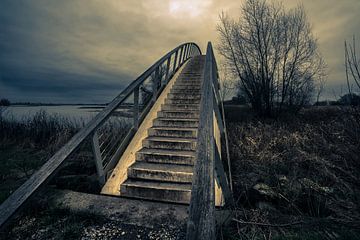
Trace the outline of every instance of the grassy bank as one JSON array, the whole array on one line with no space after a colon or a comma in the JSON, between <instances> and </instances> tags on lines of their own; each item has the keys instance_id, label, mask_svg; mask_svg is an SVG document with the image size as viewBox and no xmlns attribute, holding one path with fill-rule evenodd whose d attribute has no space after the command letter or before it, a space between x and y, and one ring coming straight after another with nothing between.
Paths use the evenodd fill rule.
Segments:
<instances>
[{"instance_id":1,"label":"grassy bank","mask_svg":"<svg viewBox=\"0 0 360 240\"><path fill-rule=\"evenodd\" d=\"M0 177L1 181L0 188L0 203L4 201L9 195L27 179L41 166L80 129L85 124L82 122L76 122L58 115L50 115L44 111L40 111L31 117L25 118L18 120L10 116L0 117ZM89 147L84 146L80 150L76 157L78 158L78 165L88 165L88 159L92 157Z\"/></svg>"},{"instance_id":2,"label":"grassy bank","mask_svg":"<svg viewBox=\"0 0 360 240\"><path fill-rule=\"evenodd\" d=\"M328 107L323 107L306 109L296 116L285 116L276 120L258 118L252 114L250 110L243 107L228 106L227 111L228 128L234 185L234 194L237 205L235 212L235 219L225 231L226 239L233 239L359 239L360 215L360 117L359 109Z\"/></svg>"}]
</instances>

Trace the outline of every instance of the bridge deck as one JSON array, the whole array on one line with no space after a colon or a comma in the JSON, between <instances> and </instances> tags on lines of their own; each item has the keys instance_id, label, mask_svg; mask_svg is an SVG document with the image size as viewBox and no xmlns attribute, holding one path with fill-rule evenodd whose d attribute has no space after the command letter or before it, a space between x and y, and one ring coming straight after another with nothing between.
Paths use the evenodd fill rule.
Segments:
<instances>
[{"instance_id":1,"label":"bridge deck","mask_svg":"<svg viewBox=\"0 0 360 240\"><path fill-rule=\"evenodd\" d=\"M196 158L197 139L199 119L199 105L201 97L201 88L205 57L204 55L195 57L189 61L169 83L148 115L148 119L145 119L137 134L122 157L102 190L102 194L122 196L145 199L188 204L190 201L193 171Z\"/></svg>"}]
</instances>

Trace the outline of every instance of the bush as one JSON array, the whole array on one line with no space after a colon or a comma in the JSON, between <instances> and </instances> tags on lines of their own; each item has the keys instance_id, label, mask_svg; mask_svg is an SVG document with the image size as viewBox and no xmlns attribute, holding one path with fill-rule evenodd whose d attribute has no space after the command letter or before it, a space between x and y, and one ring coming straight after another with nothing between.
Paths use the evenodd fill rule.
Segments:
<instances>
[{"instance_id":1,"label":"bush","mask_svg":"<svg viewBox=\"0 0 360 240\"><path fill-rule=\"evenodd\" d=\"M0 106L10 106L10 101L7 99L4 98L0 100Z\"/></svg>"}]
</instances>

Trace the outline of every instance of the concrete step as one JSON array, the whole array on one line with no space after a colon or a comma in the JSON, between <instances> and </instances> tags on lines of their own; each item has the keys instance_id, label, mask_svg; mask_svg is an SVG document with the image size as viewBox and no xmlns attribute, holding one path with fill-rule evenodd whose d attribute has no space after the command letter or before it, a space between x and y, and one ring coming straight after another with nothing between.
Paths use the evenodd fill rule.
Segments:
<instances>
[{"instance_id":1,"label":"concrete step","mask_svg":"<svg viewBox=\"0 0 360 240\"><path fill-rule=\"evenodd\" d=\"M191 118L187 119L183 118L178 119L174 118L156 118L153 123L153 126L156 127L166 127L185 128L198 128L199 121L200 120Z\"/></svg>"},{"instance_id":2,"label":"concrete step","mask_svg":"<svg viewBox=\"0 0 360 240\"><path fill-rule=\"evenodd\" d=\"M168 182L187 183L192 183L193 168L194 167L190 166L171 164L147 163L145 162L136 162L128 168L128 178L133 179L138 179L154 181Z\"/></svg>"},{"instance_id":3,"label":"concrete step","mask_svg":"<svg viewBox=\"0 0 360 240\"><path fill-rule=\"evenodd\" d=\"M158 112L157 116L161 118L178 118L176 119L183 118L199 118L199 112L197 111L192 111L186 110L180 111L182 110L174 111L167 111L163 110L159 112Z\"/></svg>"},{"instance_id":4,"label":"concrete step","mask_svg":"<svg viewBox=\"0 0 360 240\"><path fill-rule=\"evenodd\" d=\"M189 83L190 84L201 84L202 80L201 82L201 79L184 78L180 78L176 80L175 84L181 83L185 84Z\"/></svg>"},{"instance_id":5,"label":"concrete step","mask_svg":"<svg viewBox=\"0 0 360 240\"><path fill-rule=\"evenodd\" d=\"M166 127L153 127L149 129L149 136L173 137L188 138L196 138L197 136L197 128L178 128L170 127L172 128Z\"/></svg>"},{"instance_id":6,"label":"concrete step","mask_svg":"<svg viewBox=\"0 0 360 240\"><path fill-rule=\"evenodd\" d=\"M200 88L196 89L179 89L173 88L170 90L170 94L179 94L194 95L200 94L201 96L201 92Z\"/></svg>"},{"instance_id":7,"label":"concrete step","mask_svg":"<svg viewBox=\"0 0 360 240\"><path fill-rule=\"evenodd\" d=\"M167 97L167 98L172 99L201 99L201 94L194 93L190 92L185 92L183 93L169 93Z\"/></svg>"},{"instance_id":8,"label":"concrete step","mask_svg":"<svg viewBox=\"0 0 360 240\"><path fill-rule=\"evenodd\" d=\"M163 104L161 108L161 109L166 111L170 110L171 111L184 110L188 110L192 111L196 110L199 111L199 104Z\"/></svg>"},{"instance_id":9,"label":"concrete step","mask_svg":"<svg viewBox=\"0 0 360 240\"><path fill-rule=\"evenodd\" d=\"M168 98L165 100L165 104L198 104L200 103L200 99L172 99Z\"/></svg>"},{"instance_id":10,"label":"concrete step","mask_svg":"<svg viewBox=\"0 0 360 240\"><path fill-rule=\"evenodd\" d=\"M147 137L147 138L143 140L143 147L145 148L166 149L170 149L190 151L195 151L197 143L194 139L184 138L180 138L160 137Z\"/></svg>"},{"instance_id":11,"label":"concrete step","mask_svg":"<svg viewBox=\"0 0 360 240\"><path fill-rule=\"evenodd\" d=\"M174 84L174 87L173 85L172 90L187 90L200 91L201 89L201 85L191 86L193 85L180 85L182 84L178 85Z\"/></svg>"},{"instance_id":12,"label":"concrete step","mask_svg":"<svg viewBox=\"0 0 360 240\"><path fill-rule=\"evenodd\" d=\"M179 87L186 86L196 88L200 88L201 86L201 84L200 83L190 82L176 82L173 87L177 87L181 86Z\"/></svg>"},{"instance_id":13,"label":"concrete step","mask_svg":"<svg viewBox=\"0 0 360 240\"><path fill-rule=\"evenodd\" d=\"M181 76L196 76L201 77L202 75L202 73L195 73L200 70L202 70L198 67L194 67L190 69L188 69L186 70L181 73Z\"/></svg>"},{"instance_id":14,"label":"concrete step","mask_svg":"<svg viewBox=\"0 0 360 240\"><path fill-rule=\"evenodd\" d=\"M161 201L181 203L185 203L186 204L190 202L191 193L191 189L192 185L187 183L174 183L146 181L138 180L128 179L121 185L120 190L122 196Z\"/></svg>"},{"instance_id":15,"label":"concrete step","mask_svg":"<svg viewBox=\"0 0 360 240\"><path fill-rule=\"evenodd\" d=\"M170 150L152 149L146 148L142 148L141 150L136 153L136 161L141 161L153 163L173 164L184 165L189 165L193 166L195 161L196 152L194 151L190 151Z\"/></svg>"}]
</instances>

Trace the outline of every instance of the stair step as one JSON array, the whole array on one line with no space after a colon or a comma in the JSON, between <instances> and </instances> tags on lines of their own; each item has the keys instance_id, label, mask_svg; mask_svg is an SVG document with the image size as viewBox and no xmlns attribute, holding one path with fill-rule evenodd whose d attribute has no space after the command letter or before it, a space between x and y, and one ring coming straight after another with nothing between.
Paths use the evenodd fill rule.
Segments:
<instances>
[{"instance_id":1,"label":"stair step","mask_svg":"<svg viewBox=\"0 0 360 240\"><path fill-rule=\"evenodd\" d=\"M201 84L202 80L201 82L201 79L197 78L198 79L186 78L178 78L175 83L176 84L180 83L185 84Z\"/></svg>"},{"instance_id":2,"label":"stair step","mask_svg":"<svg viewBox=\"0 0 360 240\"><path fill-rule=\"evenodd\" d=\"M173 87L189 86L192 87L200 88L201 86L200 82L187 82L183 81L185 82L176 82Z\"/></svg>"},{"instance_id":3,"label":"stair step","mask_svg":"<svg viewBox=\"0 0 360 240\"><path fill-rule=\"evenodd\" d=\"M171 164L147 163L145 162L136 162L128 168L128 178L135 179L139 179L155 181L169 182L188 183L192 182L193 168L194 167L190 166Z\"/></svg>"},{"instance_id":4,"label":"stair step","mask_svg":"<svg viewBox=\"0 0 360 240\"><path fill-rule=\"evenodd\" d=\"M184 138L180 138L160 137L147 137L147 138L143 140L143 147L145 148L166 149L174 149L179 150L192 151L196 150L196 142L194 139Z\"/></svg>"},{"instance_id":5,"label":"stair step","mask_svg":"<svg viewBox=\"0 0 360 240\"><path fill-rule=\"evenodd\" d=\"M186 99L186 100L190 99L194 99L199 100L201 99L201 95L199 94L188 92L184 92L186 93L169 93L167 97L167 98L172 99Z\"/></svg>"},{"instance_id":6,"label":"stair step","mask_svg":"<svg viewBox=\"0 0 360 240\"><path fill-rule=\"evenodd\" d=\"M149 136L150 136L172 137L189 138L196 138L197 136L197 128L187 128L161 127L153 127L149 129Z\"/></svg>"},{"instance_id":7,"label":"stair step","mask_svg":"<svg viewBox=\"0 0 360 240\"><path fill-rule=\"evenodd\" d=\"M171 202L182 203L189 203L191 195L191 189L192 185L187 183L186 184L182 183L174 183L146 181L128 179L121 185L120 190L122 196L132 197L137 198L154 200Z\"/></svg>"},{"instance_id":8,"label":"stair step","mask_svg":"<svg viewBox=\"0 0 360 240\"><path fill-rule=\"evenodd\" d=\"M172 89L179 90L190 90L199 91L201 90L201 86L199 85L194 86L192 85L177 85L175 84L172 88Z\"/></svg>"},{"instance_id":9,"label":"stair step","mask_svg":"<svg viewBox=\"0 0 360 240\"><path fill-rule=\"evenodd\" d=\"M197 128L199 123L199 121L198 119L190 118L189 119L183 118L175 119L177 118L156 118L153 123L153 126L156 127L167 127L186 128Z\"/></svg>"},{"instance_id":10,"label":"stair step","mask_svg":"<svg viewBox=\"0 0 360 240\"><path fill-rule=\"evenodd\" d=\"M171 111L184 110L199 110L199 104L163 104L161 108L161 109L166 111L171 110Z\"/></svg>"},{"instance_id":11,"label":"stair step","mask_svg":"<svg viewBox=\"0 0 360 240\"><path fill-rule=\"evenodd\" d=\"M165 100L165 104L198 104L200 103L200 99L172 99L168 98Z\"/></svg>"},{"instance_id":12,"label":"stair step","mask_svg":"<svg viewBox=\"0 0 360 240\"><path fill-rule=\"evenodd\" d=\"M190 95L197 94L201 94L201 92L200 88L198 89L177 89L173 88L170 90L170 94L183 94Z\"/></svg>"},{"instance_id":13,"label":"stair step","mask_svg":"<svg viewBox=\"0 0 360 240\"><path fill-rule=\"evenodd\" d=\"M146 148L142 148L141 150L136 153L136 161L142 161L146 162L170 164L189 165L194 165L196 152L194 151L188 151L170 150L152 149Z\"/></svg>"},{"instance_id":14,"label":"stair step","mask_svg":"<svg viewBox=\"0 0 360 240\"><path fill-rule=\"evenodd\" d=\"M182 111L181 110L175 111L167 111L163 110L158 112L158 117L165 118L199 118L199 112L197 111L188 111L190 110Z\"/></svg>"}]
</instances>

